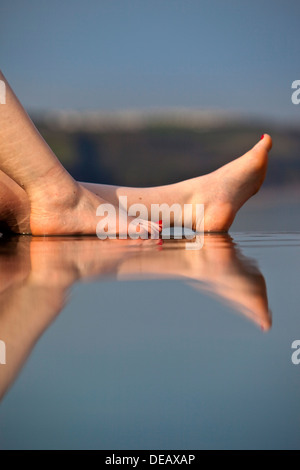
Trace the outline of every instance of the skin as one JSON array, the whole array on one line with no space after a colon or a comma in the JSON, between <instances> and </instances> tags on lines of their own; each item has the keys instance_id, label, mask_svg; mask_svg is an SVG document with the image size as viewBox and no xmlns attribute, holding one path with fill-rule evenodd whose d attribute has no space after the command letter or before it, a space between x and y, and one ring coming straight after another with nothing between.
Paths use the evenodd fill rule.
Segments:
<instances>
[{"instance_id":1,"label":"skin","mask_svg":"<svg viewBox=\"0 0 300 470\"><path fill-rule=\"evenodd\" d=\"M38 340L57 317L66 304L70 290L75 283L112 278L119 281L127 281L131 279L180 279L200 291L214 295L220 301L229 305L237 312L264 330L271 329L271 314L269 310L266 285L263 275L251 260L242 255L230 236L226 234L206 234L204 238L204 244L202 250L192 251L186 250L184 241L140 240L106 240L100 243L96 237L14 237L2 241L0 248L0 323L1 339L6 345L7 364L0 368L0 401L16 378Z\"/></svg>"},{"instance_id":2,"label":"skin","mask_svg":"<svg viewBox=\"0 0 300 470\"><path fill-rule=\"evenodd\" d=\"M95 234L99 219L96 215L98 206L108 202L75 181L64 168L39 133L12 90L4 76L0 72L0 79L6 84L6 103L0 106L0 169L22 189L23 193L7 179L3 182L10 188L8 196L1 194L2 204L16 225L15 231L37 235ZM128 224L134 220L119 212L116 206L117 220L116 234L127 233L128 229ZM145 232L159 232L159 226L145 220L140 230L141 235ZM1 218L2 222L10 227L10 221L4 218L5 214Z\"/></svg>"},{"instance_id":3,"label":"skin","mask_svg":"<svg viewBox=\"0 0 300 470\"><path fill-rule=\"evenodd\" d=\"M17 233L29 233L33 235L56 235L95 234L97 225L100 219L95 213L99 205L109 203L115 206L117 215L119 215L119 196L127 196L129 206L136 203L142 203L147 207L150 219L151 204L180 204L183 212L184 204L204 204L205 208L204 228L208 232L226 232L230 227L237 212L249 198L257 192L263 183L267 169L268 153L272 146L271 137L266 134L249 152L210 174L169 185L151 188L130 188L76 182L62 165L36 129L2 73L0 71L0 80L4 81L6 86L6 104L0 106L0 230L10 230ZM117 234L128 234L128 225L135 219L124 214L120 220L117 216ZM157 234L160 229L159 225L148 220L140 226L140 234ZM171 225L177 225L178 221L173 216L170 221ZM192 228L196 229L196 221L193 217Z\"/></svg>"}]
</instances>

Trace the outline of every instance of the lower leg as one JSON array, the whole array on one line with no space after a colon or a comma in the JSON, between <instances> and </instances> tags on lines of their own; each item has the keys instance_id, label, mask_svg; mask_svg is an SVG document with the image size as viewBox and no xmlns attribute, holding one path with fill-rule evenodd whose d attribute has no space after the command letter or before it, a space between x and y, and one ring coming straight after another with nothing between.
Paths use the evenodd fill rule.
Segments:
<instances>
[{"instance_id":1,"label":"lower leg","mask_svg":"<svg viewBox=\"0 0 300 470\"><path fill-rule=\"evenodd\" d=\"M8 176L0 170L0 232L11 231L15 233L30 233L30 203L26 193L19 185Z\"/></svg>"},{"instance_id":2,"label":"lower leg","mask_svg":"<svg viewBox=\"0 0 300 470\"><path fill-rule=\"evenodd\" d=\"M86 234L95 234L97 225L101 219L95 215L98 207L106 201L76 182L64 168L38 132L4 77L0 71L0 80L5 83L6 91L6 105L1 105L0 112L0 169L25 191L30 205L30 215L29 219L30 231L33 235ZM129 220L125 217L121 218L117 217L116 233L127 233ZM153 228L148 222L140 233L150 232Z\"/></svg>"},{"instance_id":3,"label":"lower leg","mask_svg":"<svg viewBox=\"0 0 300 470\"><path fill-rule=\"evenodd\" d=\"M205 231L227 231L232 223L237 212L240 208L251 196L257 192L263 182L267 168L268 152L272 145L271 138L266 134L263 139L244 155L215 171L209 174L174 184L150 188L132 188L90 183L82 183L78 186L99 198L97 202L105 200L118 207L120 196L127 196L128 207L134 204L141 203L145 205L148 211L149 217L151 216L151 205L156 204L160 205L164 203L170 206L175 203L179 204L183 210L184 204L205 204ZM9 220L9 224L15 232L16 226L23 227L29 226L29 201L25 192L5 174L0 171L0 220ZM171 218L171 225L176 225L176 220Z\"/></svg>"},{"instance_id":4,"label":"lower leg","mask_svg":"<svg viewBox=\"0 0 300 470\"><path fill-rule=\"evenodd\" d=\"M57 186L71 188L75 191L78 185L73 179L65 170L37 130L1 72L0 73L0 79L6 84L6 104L1 106L0 119L0 168L27 192L29 199L35 198L37 191L42 193L49 189L53 180L56 179Z\"/></svg>"},{"instance_id":5,"label":"lower leg","mask_svg":"<svg viewBox=\"0 0 300 470\"><path fill-rule=\"evenodd\" d=\"M267 164L267 154L271 147L271 138L267 136L245 155L222 167L213 173L175 184L153 188L124 188L102 185L78 184L63 167L38 132L3 76L0 71L0 79L6 84L6 105L1 105L0 120L0 169L20 187L24 189L29 202L30 212L29 220L24 221L18 211L18 218L22 219L22 228L38 235L51 234L95 234L99 220L96 216L97 207L107 201L117 206L121 196L126 196L128 205L143 203L151 217L151 204L179 205L181 210L179 220L174 216L170 221L172 226L182 223L183 204L205 204L205 231L225 231L229 229L239 208L258 190L264 180ZM129 231L127 218L122 222L123 226L116 226L117 233ZM4 207L5 216L11 219L10 203L6 197ZM20 190L12 190L15 204L20 197ZM195 220L192 228L196 228Z\"/></svg>"}]
</instances>

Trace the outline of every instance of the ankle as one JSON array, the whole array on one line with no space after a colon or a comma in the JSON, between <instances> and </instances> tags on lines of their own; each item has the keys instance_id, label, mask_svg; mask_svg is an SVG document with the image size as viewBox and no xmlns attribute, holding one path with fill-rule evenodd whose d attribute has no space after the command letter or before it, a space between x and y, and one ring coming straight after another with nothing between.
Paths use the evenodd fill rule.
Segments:
<instances>
[{"instance_id":1,"label":"ankle","mask_svg":"<svg viewBox=\"0 0 300 470\"><path fill-rule=\"evenodd\" d=\"M78 203L80 196L80 185L63 169L57 168L53 168L44 175L38 178L33 187L29 188L27 192L31 203L34 203L50 205L62 207L74 208Z\"/></svg>"}]
</instances>

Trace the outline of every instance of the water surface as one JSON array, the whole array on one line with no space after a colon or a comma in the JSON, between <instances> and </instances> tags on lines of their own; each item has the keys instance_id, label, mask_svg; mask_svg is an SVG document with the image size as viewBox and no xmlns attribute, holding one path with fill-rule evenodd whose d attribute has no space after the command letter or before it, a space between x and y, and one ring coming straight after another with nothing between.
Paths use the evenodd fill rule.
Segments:
<instances>
[{"instance_id":1,"label":"water surface","mask_svg":"<svg viewBox=\"0 0 300 470\"><path fill-rule=\"evenodd\" d=\"M250 221L244 212L236 221L230 235L206 235L202 250L186 250L185 240L143 241L99 241L96 237L46 238L17 237L0 240L0 339L6 343L6 364L0 364L0 449L300 449L300 408L299 404L300 366L292 363L292 342L300 339L300 291L299 287L300 235L295 218L296 208L281 211L281 218L268 208L269 219L253 205L248 206L262 222L263 230L239 230ZM283 219L285 228L289 216L291 231L269 230Z\"/></svg>"}]
</instances>

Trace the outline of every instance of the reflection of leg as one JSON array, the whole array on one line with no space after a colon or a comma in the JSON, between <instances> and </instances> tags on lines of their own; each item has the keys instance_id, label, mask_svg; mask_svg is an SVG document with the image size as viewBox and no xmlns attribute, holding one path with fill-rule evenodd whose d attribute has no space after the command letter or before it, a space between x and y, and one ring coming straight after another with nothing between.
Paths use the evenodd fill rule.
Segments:
<instances>
[{"instance_id":1,"label":"reflection of leg","mask_svg":"<svg viewBox=\"0 0 300 470\"><path fill-rule=\"evenodd\" d=\"M0 112L0 169L26 191L30 204L30 230L32 234L37 235L49 234L53 235L62 234L95 234L99 219L96 215L97 206L106 201L97 196L92 192L77 183L63 167L36 129L0 71L0 79L6 82L6 105L1 105ZM117 218L117 233L127 233L128 223L125 217L119 225L119 218ZM150 230L150 226L146 223L146 230Z\"/></svg>"},{"instance_id":2,"label":"reflection of leg","mask_svg":"<svg viewBox=\"0 0 300 470\"><path fill-rule=\"evenodd\" d=\"M180 204L183 212L183 204L205 204L205 231L227 231L232 223L238 210L246 201L258 191L263 182L266 173L268 156L268 152L271 148L272 142L270 136L266 135L249 152L210 174L166 186L150 188L127 188L83 183L84 186L95 192L98 196L106 199L117 205L120 196L127 196L128 206L138 203L144 204L147 208L150 217L151 211L151 204L161 204L165 203L171 206L175 203ZM197 223L193 219L193 229ZM176 224L176 220L171 222Z\"/></svg>"},{"instance_id":3,"label":"reflection of leg","mask_svg":"<svg viewBox=\"0 0 300 470\"><path fill-rule=\"evenodd\" d=\"M0 240L0 294L2 293L12 285L15 285L23 282L29 274L31 267L29 252L30 237L26 237L12 236L14 237L6 238L2 237ZM1 316L1 309L0 314Z\"/></svg>"},{"instance_id":4,"label":"reflection of leg","mask_svg":"<svg viewBox=\"0 0 300 470\"><path fill-rule=\"evenodd\" d=\"M0 321L1 338L6 344L7 363L5 367L0 368L0 399L1 399L26 359L35 343L43 332L53 320L56 314L62 309L65 293L64 289L57 288L53 289L40 285L36 285L29 280L25 283L21 283L6 290L0 297L1 312Z\"/></svg>"},{"instance_id":5,"label":"reflection of leg","mask_svg":"<svg viewBox=\"0 0 300 470\"><path fill-rule=\"evenodd\" d=\"M143 252L123 261L119 268L118 278L122 279L147 277L164 278L179 278L187 280L194 287L204 291L210 292L216 297L229 304L238 311L256 323L263 329L268 330L272 324L269 310L265 280L259 270L252 261L242 256L229 235L204 235L204 247L198 251L185 250L183 242L164 242L164 248L160 251ZM173 250L175 246L182 248Z\"/></svg>"},{"instance_id":6,"label":"reflection of leg","mask_svg":"<svg viewBox=\"0 0 300 470\"><path fill-rule=\"evenodd\" d=\"M93 278L110 277L115 278L119 268L120 263L124 260L145 249L155 246L160 241L152 239L144 240L140 239L114 240L107 239L103 241L99 241L97 237L44 237L42 238L33 238L30 245L32 265L31 277L34 277L36 283L51 285L64 284L68 285L77 281L84 281Z\"/></svg>"},{"instance_id":7,"label":"reflection of leg","mask_svg":"<svg viewBox=\"0 0 300 470\"><path fill-rule=\"evenodd\" d=\"M46 266L43 266L41 253L35 254L30 251L31 237L18 238L20 247L16 248L10 257L11 266L15 265L18 275L11 270L7 271L7 265L3 265L6 254L0 255L1 263L0 278L3 274L2 270L6 270L6 276L10 279L9 285L0 295L0 324L1 340L5 341L7 361L5 367L0 367L0 400L9 387L40 336L53 320L63 307L68 289L72 283L73 278L68 271L67 275L63 269L59 279L54 270L45 272ZM6 245L5 254L9 250ZM53 278L58 282L50 282Z\"/></svg>"},{"instance_id":8,"label":"reflection of leg","mask_svg":"<svg viewBox=\"0 0 300 470\"><path fill-rule=\"evenodd\" d=\"M6 392L37 340L63 307L70 287L78 280L107 276L119 279L138 278L152 276L156 278L179 278L192 282L193 286L210 292L266 329L270 327L271 322L269 314L265 281L258 269L247 259L243 258L229 236L223 235L206 235L203 249L199 251L184 250L185 241L163 242L163 250L152 249L158 242L154 240L109 240L101 242L96 238L42 238L18 237L9 240L4 249L0 243L0 280L7 280L0 293L0 324L1 340L5 342L7 347L7 364L0 368L0 398Z\"/></svg>"},{"instance_id":9,"label":"reflection of leg","mask_svg":"<svg viewBox=\"0 0 300 470\"><path fill-rule=\"evenodd\" d=\"M0 299L0 325L1 339L6 345L6 355L8 359L5 367L0 367L0 400L13 381L38 339L63 308L70 288L78 280L104 276L116 276L120 262L134 252L154 245L157 240L108 240L100 242L96 237L69 238L45 237L16 237L10 240L4 246L2 241L0 245L0 280L6 280L5 286L1 284Z\"/></svg>"}]
</instances>

